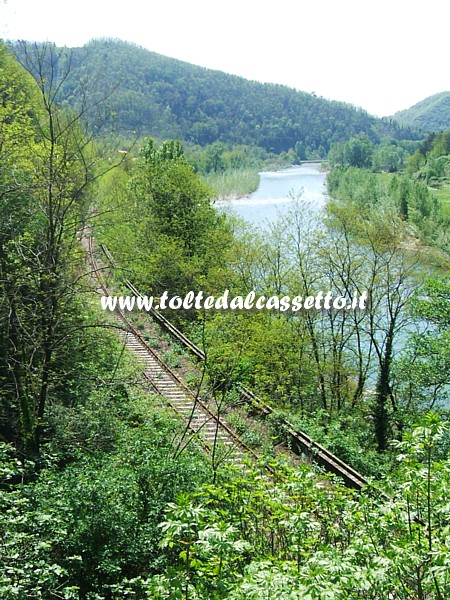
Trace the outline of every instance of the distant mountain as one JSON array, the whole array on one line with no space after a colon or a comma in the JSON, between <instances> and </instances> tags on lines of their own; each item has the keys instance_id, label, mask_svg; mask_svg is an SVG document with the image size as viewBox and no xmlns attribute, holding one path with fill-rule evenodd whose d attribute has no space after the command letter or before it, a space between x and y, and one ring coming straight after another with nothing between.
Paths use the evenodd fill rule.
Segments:
<instances>
[{"instance_id":1,"label":"distant mountain","mask_svg":"<svg viewBox=\"0 0 450 600\"><path fill-rule=\"evenodd\" d=\"M112 39L92 40L82 48L72 48L70 75L61 85L61 93L69 104L76 105L80 97L80 84L87 88L91 96L100 98L109 93L107 100L112 116L109 127L126 137L135 134L139 136L150 135L162 139L175 138L201 145L209 144L218 140L226 143L255 145L275 153L295 148L300 159L315 154L325 156L333 142L344 141L357 134L364 133L374 142L384 138L410 139L414 136L410 130L389 119L379 119L358 108L341 102L331 101L281 85L264 84L190 64L154 53L136 45ZM23 61L26 50L19 43L10 45L17 57ZM52 74L65 71L62 63ZM33 49L29 43L28 51Z\"/></svg>"},{"instance_id":2,"label":"distant mountain","mask_svg":"<svg viewBox=\"0 0 450 600\"><path fill-rule=\"evenodd\" d=\"M446 91L430 96L416 104L410 108L396 113L392 118L405 127L411 127L419 129L425 133L439 132L450 128L450 92Z\"/></svg>"}]
</instances>

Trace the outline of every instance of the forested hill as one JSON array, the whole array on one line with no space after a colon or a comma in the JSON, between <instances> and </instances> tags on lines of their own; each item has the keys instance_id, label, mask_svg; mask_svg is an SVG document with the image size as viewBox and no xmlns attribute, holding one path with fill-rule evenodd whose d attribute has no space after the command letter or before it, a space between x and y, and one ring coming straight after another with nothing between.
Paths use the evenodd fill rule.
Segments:
<instances>
[{"instance_id":1,"label":"forested hill","mask_svg":"<svg viewBox=\"0 0 450 600\"><path fill-rule=\"evenodd\" d=\"M276 153L296 147L299 158L309 156L313 153L325 155L332 142L345 140L360 133L365 133L375 142L384 137L411 138L411 132L388 119L380 120L353 106L335 101L330 101L280 85L259 83L221 72L203 68L157 54L135 45L117 40L104 39L92 41L84 47L72 49L71 71L62 89L72 104L80 98L79 87L80 80L100 96L114 90L107 100L113 117L108 127L123 135L151 135L160 139L175 138L202 145L219 140L226 143L256 145ZM24 47L16 43L12 48L19 58L23 59Z\"/></svg>"},{"instance_id":2,"label":"forested hill","mask_svg":"<svg viewBox=\"0 0 450 600\"><path fill-rule=\"evenodd\" d=\"M395 114L393 118L399 123L406 127L414 127L419 129L426 133L434 133L445 130L450 128L450 92L446 91L428 97L406 110L401 111Z\"/></svg>"}]
</instances>

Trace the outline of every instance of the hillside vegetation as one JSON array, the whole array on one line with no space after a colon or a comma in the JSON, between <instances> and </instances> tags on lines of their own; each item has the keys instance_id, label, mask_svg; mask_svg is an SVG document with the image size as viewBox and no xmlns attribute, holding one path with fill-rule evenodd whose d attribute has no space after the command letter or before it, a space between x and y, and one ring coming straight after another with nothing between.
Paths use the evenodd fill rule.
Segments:
<instances>
[{"instance_id":1,"label":"hillside vegetation","mask_svg":"<svg viewBox=\"0 0 450 600\"><path fill-rule=\"evenodd\" d=\"M105 92L110 93L107 103L110 113L106 131L114 130L125 137L150 135L160 139L174 138L203 146L217 141L258 146L276 154L294 147L300 159L315 155L325 156L333 142L345 140L354 135L365 133L374 143L384 137L405 138L413 134L392 121L378 119L355 107L341 102L331 101L279 85L258 83L243 78L196 66L157 54L135 45L112 39L93 40L84 47L61 52L59 69L70 59L71 69L60 90L71 106L76 106L87 90L91 96L104 98ZM26 53L31 51L31 44L19 43L11 47L22 62Z\"/></svg>"},{"instance_id":2,"label":"hillside vegetation","mask_svg":"<svg viewBox=\"0 0 450 600\"><path fill-rule=\"evenodd\" d=\"M441 131L450 128L450 91L445 91L426 98L408 109L396 113L393 117L399 124L405 127L411 127L419 129L425 133L429 133Z\"/></svg>"},{"instance_id":3,"label":"hillside vegetation","mask_svg":"<svg viewBox=\"0 0 450 600\"><path fill-rule=\"evenodd\" d=\"M11 600L30 598L77 600L299 600L442 600L450 597L450 481L448 405L450 393L450 285L429 262L428 249L434 243L447 260L446 223L427 186L447 182L448 134L433 137L411 158L405 174L375 173L370 135L360 133L335 150L336 164L328 178L329 201L320 224L299 196L283 219L262 233L214 209L209 188L194 169L179 140L145 140L137 153L117 153L117 146L88 134L88 125L98 124L105 105L82 89L91 77L101 87L100 71L85 70L85 81L75 79L82 66L74 54L72 63L52 45L20 47L28 52L25 70L0 43L0 541L0 599ZM202 366L184 374L184 382L221 417L238 408L230 425L258 454L262 460L227 465L214 450L207 454L182 419L173 416L164 396L156 395L116 333L118 324L101 312L95 273L101 272L114 291L123 289L125 277L147 293L181 297L191 290L218 297L225 289L242 301L250 289L275 301L262 310L201 310L185 308L166 313L205 351ZM305 461L293 467L279 455L290 441L281 425L285 413L295 429L303 429L372 480L359 494ZM308 310L305 301L321 291L349 300L364 290L371 300L366 310ZM243 384L277 409L264 422L264 435L249 427L248 408L240 401ZM140 313L136 326L158 355L175 370L182 367L175 346L145 327L146 314ZM225 150L218 143L204 150L205 170L218 176L223 165L238 161L241 149ZM85 251L90 234L113 253L116 266L91 265ZM408 146L391 144L377 158L375 168L395 170ZM281 300L302 293L305 311L285 311ZM267 125L276 125L288 114L281 110Z\"/></svg>"}]
</instances>

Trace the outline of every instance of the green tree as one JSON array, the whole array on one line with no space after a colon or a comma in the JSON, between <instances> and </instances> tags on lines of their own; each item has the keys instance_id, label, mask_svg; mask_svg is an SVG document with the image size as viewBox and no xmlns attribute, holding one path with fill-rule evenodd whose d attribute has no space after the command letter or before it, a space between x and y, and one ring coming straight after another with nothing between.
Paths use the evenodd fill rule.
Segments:
<instances>
[{"instance_id":1,"label":"green tree","mask_svg":"<svg viewBox=\"0 0 450 600\"><path fill-rule=\"evenodd\" d=\"M140 201L144 201L148 211L149 235L154 234L175 240L189 257L194 255L202 245L203 236L205 232L212 224L215 218L215 214L209 203L209 190L200 180L186 160L180 143L175 141L164 142L159 148L155 148L153 141L149 139L141 151L142 158L138 171L131 184Z\"/></svg>"},{"instance_id":2,"label":"green tree","mask_svg":"<svg viewBox=\"0 0 450 600\"><path fill-rule=\"evenodd\" d=\"M225 165L224 164L223 157L225 150L225 145L219 142L216 142L207 147L206 151L207 157L207 162L206 167L208 172L212 171L212 172L216 173L224 170Z\"/></svg>"},{"instance_id":3,"label":"green tree","mask_svg":"<svg viewBox=\"0 0 450 600\"><path fill-rule=\"evenodd\" d=\"M96 174L94 168L96 158L90 141L81 129L81 113L62 112L57 95L70 70L70 60L63 61L52 44L29 46L24 43L23 55L25 71L11 60L2 46L1 59L7 78L2 79L5 113L2 124L4 134L2 148L2 233L0 259L5 302L2 307L7 317L1 371L7 382L3 402L7 407L9 434L27 456L39 456L49 401L66 375L67 359L71 356L79 331L86 326L80 316L77 295L82 253L78 238L86 215L88 200L87 191ZM87 110L87 99L82 110Z\"/></svg>"},{"instance_id":4,"label":"green tree","mask_svg":"<svg viewBox=\"0 0 450 600\"><path fill-rule=\"evenodd\" d=\"M396 373L396 392L406 417L411 419L413 415L419 415L426 410L442 409L448 403L450 383L450 283L446 280L429 279L418 291L412 301L411 308L411 314L418 327L418 333L412 335L408 343L406 356L397 362L395 369Z\"/></svg>"},{"instance_id":5,"label":"green tree","mask_svg":"<svg viewBox=\"0 0 450 600\"><path fill-rule=\"evenodd\" d=\"M37 106L35 90L24 72L9 54L2 43L0 49L0 142L1 163L0 170L0 259L1 315L0 326L2 331L0 374L2 382L1 402L4 416L0 425L3 434L8 441L16 441L19 430L24 446L30 445L35 424L32 406L28 397L25 368L27 352L25 345L27 321L31 316L25 306L33 301L33 283L30 279L30 270L26 263L31 260L32 246L36 247L35 234L39 230L40 216L33 198L32 172L35 161L39 164L40 145L34 141L38 138L34 116ZM37 320L35 315L30 322ZM33 332L33 324L29 330Z\"/></svg>"},{"instance_id":6,"label":"green tree","mask_svg":"<svg viewBox=\"0 0 450 600\"><path fill-rule=\"evenodd\" d=\"M222 292L227 270L225 256L231 244L232 234L226 216L218 213L210 203L211 190L205 185L184 156L180 142L166 141L158 148L150 139L144 146L140 157L132 171L125 202L121 201L118 209L122 220L126 223L135 243L133 254L140 257L134 264L142 263L138 283L152 287L154 292L161 293L168 290L171 295L182 295L192 290L207 292L218 286ZM182 319L184 313L178 311L174 319ZM191 313L190 319L195 318Z\"/></svg>"},{"instance_id":7,"label":"green tree","mask_svg":"<svg viewBox=\"0 0 450 600\"><path fill-rule=\"evenodd\" d=\"M396 342L410 320L406 310L418 281L425 276L417 269L420 262L420 252L412 251L405 252L404 244L408 231L397 213L397 207L387 198L382 199L375 196L372 204L363 203L365 197L328 204L329 225L348 236L352 242L351 260L342 262L342 272L356 264L360 267L353 273L349 271L352 289L367 290L369 301L365 316L360 322L356 330L359 337L359 349L365 351L369 359L368 365L377 365L373 411L374 429L379 451L387 450L393 422L401 434L403 419L393 391L392 370Z\"/></svg>"},{"instance_id":8,"label":"green tree","mask_svg":"<svg viewBox=\"0 0 450 600\"><path fill-rule=\"evenodd\" d=\"M373 145L367 136L363 134L360 134L347 141L344 148L344 157L345 163L351 166L361 168L367 168L371 166L372 155L373 151Z\"/></svg>"}]
</instances>

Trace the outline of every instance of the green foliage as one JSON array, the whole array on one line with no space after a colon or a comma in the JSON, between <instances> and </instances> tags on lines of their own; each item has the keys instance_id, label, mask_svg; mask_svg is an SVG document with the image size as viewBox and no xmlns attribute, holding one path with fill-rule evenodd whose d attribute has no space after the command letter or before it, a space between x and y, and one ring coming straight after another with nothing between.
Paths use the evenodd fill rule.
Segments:
<instances>
[{"instance_id":1,"label":"green foliage","mask_svg":"<svg viewBox=\"0 0 450 600\"><path fill-rule=\"evenodd\" d=\"M183 497L168 507L168 518L161 526L167 532L162 545L177 549L178 559L163 575L153 578L151 586L156 598L164 598L170 589L173 597L188 598L267 598L356 599L361 597L377 600L393 595L400 600L413 597L444 598L448 595L448 507L445 495L449 482L448 460L436 462L436 449L448 426L430 413L399 445L399 467L394 476L385 480L384 485L390 495L382 497L374 491L357 496L320 480L307 468L285 473L284 482L270 483L250 472L244 478L221 481L220 486L205 486L198 493ZM208 557L213 558L213 571L208 570Z\"/></svg>"},{"instance_id":2,"label":"green foliage","mask_svg":"<svg viewBox=\"0 0 450 600\"><path fill-rule=\"evenodd\" d=\"M417 293L411 307L411 311L419 330L417 334L412 335L409 342L406 356L399 360L396 367L398 392L406 415L410 418L415 417L423 411L438 408L444 409L448 406L450 383L450 286L448 280L429 280Z\"/></svg>"},{"instance_id":3,"label":"green foliage","mask_svg":"<svg viewBox=\"0 0 450 600\"><path fill-rule=\"evenodd\" d=\"M395 141L388 141L380 144L374 148L371 161L373 170L377 172L389 172L387 173L397 172L402 168L408 155L407 150L400 144Z\"/></svg>"},{"instance_id":4,"label":"green foliage","mask_svg":"<svg viewBox=\"0 0 450 600\"><path fill-rule=\"evenodd\" d=\"M256 170L270 160L276 160L276 157L262 148L256 146L244 145L226 145L220 141L215 143L201 147L197 145L188 145L186 148L186 155L191 163L194 165L195 170L203 175L207 175L214 172L213 164L210 157L215 156L221 167L215 171L219 173L222 171L238 171L250 168Z\"/></svg>"},{"instance_id":5,"label":"green foliage","mask_svg":"<svg viewBox=\"0 0 450 600\"><path fill-rule=\"evenodd\" d=\"M318 410L311 414L302 415L284 412L286 419L291 422L294 428L305 432L314 440L329 450L364 476L378 479L391 469L394 460L394 456L377 452L372 424L370 422L369 406L363 404L347 413L341 412L338 419L330 419L326 412Z\"/></svg>"},{"instance_id":6,"label":"green foliage","mask_svg":"<svg viewBox=\"0 0 450 600\"><path fill-rule=\"evenodd\" d=\"M339 249L338 256L358 256L358 261L350 258L347 278L352 284L365 280L364 288L368 291L370 302L367 319L369 336L363 344L369 354L373 352L377 368L373 383L374 390L373 411L374 428L379 451L387 450L389 436L394 435L392 426L401 431L403 425L392 388L392 363L394 355L401 352L402 345L399 339L406 328L407 320L404 316L416 285L424 279L425 266L421 259L419 250L411 240L410 231L400 210L402 205L395 203L383 180L371 172L349 168L332 174L333 195L339 201L328 205L331 229L339 231L337 239L347 245L347 251ZM359 383L366 379L367 371L359 369ZM346 197L345 186L354 194L351 198ZM360 364L369 364L360 355ZM356 181L359 186L352 186L351 181Z\"/></svg>"},{"instance_id":7,"label":"green foliage","mask_svg":"<svg viewBox=\"0 0 450 600\"><path fill-rule=\"evenodd\" d=\"M34 85L0 45L0 292L0 435L10 443L0 443L0 597L10 600L29 597L92 600L134 598L350 598L442 599L449 596L449 504L448 425L431 412L410 431L411 419L445 398L449 383L449 282L430 281L411 303L411 315L405 311L417 272L410 232L431 240L442 223L437 205L424 184L351 167L332 170L329 177L330 201L325 233L314 229L305 206L298 198L292 212L263 237L215 211L199 172L219 178L224 168L256 167L266 151L290 150L290 156L324 155L332 141L347 163L389 171L398 167L404 145L389 142L373 147L391 127L349 107L275 86L264 86L183 65L122 43L92 42L84 64L77 49L72 55L74 72L67 72L70 52L58 52L54 46L15 46L35 77ZM192 440L187 451L176 451L180 427L153 398L138 394L136 374L127 363L118 340L104 333L80 283L85 270L77 238L89 206L95 214L95 234L111 248L120 266L106 270L119 287L124 276L155 293L165 291L182 296L189 290L213 293L309 294L321 289L348 294L368 288L372 300L367 315L354 312L283 314L266 311L176 315L181 322L190 319L199 345L205 350L207 382L217 390L221 411L240 398L239 387L244 383L286 410L290 419L364 473L381 478L390 468L393 454L374 452L396 435L399 467L381 480L385 495L374 485L360 495L342 488L337 480L302 463L294 471L279 463L273 479L259 465L211 470ZM66 92L66 108L81 99L75 80L94 64L107 73L126 57L125 88L117 90L118 125L128 131L145 117L152 131L209 144L205 151L192 148L191 166L179 141L146 141L138 157L102 178L95 207L89 190L98 156L82 132L79 114L64 112L56 101L56 89ZM431 182L447 173L448 135L431 138L412 161ZM408 352L393 370L394 342L407 318L427 327L411 339ZM239 415L233 422L246 440L261 446L263 437ZM368 374L376 368L378 375L375 404ZM180 357L171 349L164 357L176 368ZM92 89L95 100L105 82L100 76ZM231 146L235 143L258 143L262 150ZM279 418L276 414L270 421L277 438Z\"/></svg>"},{"instance_id":8,"label":"green foliage","mask_svg":"<svg viewBox=\"0 0 450 600\"><path fill-rule=\"evenodd\" d=\"M0 529L2 539L8 540L0 552L0 588L5 599L32 594L44 598L57 594L65 598L120 598L124 589L138 586L146 576L159 572L167 563L167 557L162 556L158 548L161 535L158 525L164 518L164 508L182 491L194 488L207 472L195 450L191 449L189 455L173 458L172 439L177 430L173 421L159 409L152 411L135 401L127 404L127 416L116 420L120 442L111 454L102 446L88 455L80 452L78 461L61 471L53 467L42 473L38 482L0 493L1 514ZM6 453L2 453L2 472L8 477L21 469ZM134 579L135 585L128 583Z\"/></svg>"},{"instance_id":9,"label":"green foliage","mask_svg":"<svg viewBox=\"0 0 450 600\"><path fill-rule=\"evenodd\" d=\"M242 197L256 190L259 184L259 175L257 169L241 169L237 170L227 170L219 173L209 174L204 178L206 182L216 193L219 199L231 197Z\"/></svg>"},{"instance_id":10,"label":"green foliage","mask_svg":"<svg viewBox=\"0 0 450 600\"><path fill-rule=\"evenodd\" d=\"M211 206L210 199L212 192L203 182L185 157L180 143L175 141L164 142L158 148L152 140L147 140L138 159L127 172L119 172L101 187L99 209L102 214L98 222L97 229L99 238L107 244L119 264L126 268L125 275L147 293L160 294L167 290L169 294L183 296L188 292L223 290L228 271L225 258L231 247L233 238L231 228L225 215L221 215ZM184 311L173 311L172 319L179 320L195 318L195 313L188 314ZM117 270L115 276L121 276Z\"/></svg>"},{"instance_id":11,"label":"green foliage","mask_svg":"<svg viewBox=\"0 0 450 600\"><path fill-rule=\"evenodd\" d=\"M411 136L411 132L402 129L395 123L376 119L360 109L340 102L333 102L279 85L257 83L235 76L198 67L150 52L138 46L111 39L92 40L86 47L72 49L72 72L64 87L72 106L76 106L79 97L76 92L81 81L93 98L103 97L106 90L110 91L108 102L110 112L114 117L109 128L129 137L134 134L140 137L149 135L162 139L176 138L202 146L216 142L259 146L270 152L279 153L296 147L300 158L324 157L331 143L344 140L363 132L374 141L385 135L401 138ZM13 49L20 57L22 49L14 44ZM214 171L218 165L213 160L211 164ZM88 116L91 120L96 117L91 112Z\"/></svg>"},{"instance_id":12,"label":"green foliage","mask_svg":"<svg viewBox=\"0 0 450 600\"><path fill-rule=\"evenodd\" d=\"M370 167L372 163L373 145L367 135L359 134L359 135L351 138L346 142L341 142L334 145L331 149L329 155L330 161L334 164L347 165L352 167L365 168Z\"/></svg>"},{"instance_id":13,"label":"green foliage","mask_svg":"<svg viewBox=\"0 0 450 600\"><path fill-rule=\"evenodd\" d=\"M344 168L335 168L327 175L327 182L328 190L332 198L344 202L351 203L367 213L382 210L391 210L397 215L408 222L412 226L414 235L446 249L447 244L446 233L446 224L442 214L441 206L425 184L410 179L404 176L396 175L387 180L367 170L348 167Z\"/></svg>"},{"instance_id":14,"label":"green foliage","mask_svg":"<svg viewBox=\"0 0 450 600\"><path fill-rule=\"evenodd\" d=\"M54 65L51 47L44 47L41 53L27 55L27 64L33 80L10 58L2 45L0 52L0 61L2 70L1 91L3 102L1 125L1 188L0 273L2 342L0 349L0 379L2 386L0 404L6 417L0 424L0 430L5 439L15 442L24 454L39 456L48 405L73 375L72 354L84 325L80 306L75 297L77 270L81 263L76 233L80 230L86 207L86 190L92 178L91 149L81 130L78 117L61 111L54 98L56 82L49 75Z\"/></svg>"},{"instance_id":15,"label":"green foliage","mask_svg":"<svg viewBox=\"0 0 450 600\"><path fill-rule=\"evenodd\" d=\"M220 199L229 196L243 196L253 191L258 187L259 179L259 172L271 157L263 149L249 146L226 146L220 142L201 148L197 146L187 148L187 154L189 161L193 163L196 171L202 175L204 180Z\"/></svg>"},{"instance_id":16,"label":"green foliage","mask_svg":"<svg viewBox=\"0 0 450 600\"><path fill-rule=\"evenodd\" d=\"M332 145L328 154L328 159L333 166L348 166L360 168L371 169L376 172L397 172L403 167L406 160L409 155L417 146L417 142L402 140L382 140L375 145L371 141L365 134L360 134L351 138L345 142L339 142Z\"/></svg>"},{"instance_id":17,"label":"green foliage","mask_svg":"<svg viewBox=\"0 0 450 600\"><path fill-rule=\"evenodd\" d=\"M437 134L433 133L421 144L419 148L410 158L407 165L407 173L414 179L424 181L426 185L435 188L440 188L448 184L450 180L450 129Z\"/></svg>"},{"instance_id":18,"label":"green foliage","mask_svg":"<svg viewBox=\"0 0 450 600\"><path fill-rule=\"evenodd\" d=\"M431 96L421 101L409 109L401 111L395 114L393 118L403 126L419 128L426 133L436 132L450 127L449 115L450 103L450 92L446 91Z\"/></svg>"},{"instance_id":19,"label":"green foliage","mask_svg":"<svg viewBox=\"0 0 450 600\"><path fill-rule=\"evenodd\" d=\"M206 229L211 226L217 218L209 203L209 190L201 182L185 159L181 144L174 141L165 142L155 150L152 139L144 145L141 151L143 159L139 169L131 183L131 187L140 200L145 202L148 213L149 228L148 235L156 234L168 239L175 239L190 256L201 246Z\"/></svg>"}]
</instances>

